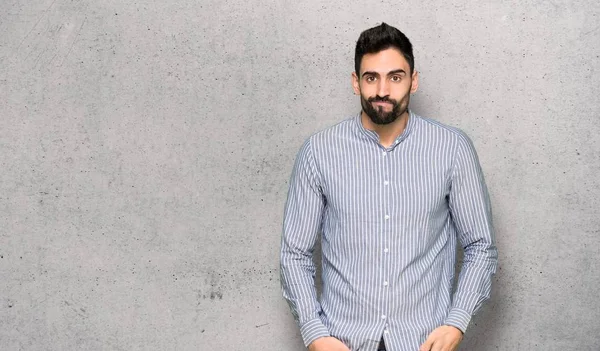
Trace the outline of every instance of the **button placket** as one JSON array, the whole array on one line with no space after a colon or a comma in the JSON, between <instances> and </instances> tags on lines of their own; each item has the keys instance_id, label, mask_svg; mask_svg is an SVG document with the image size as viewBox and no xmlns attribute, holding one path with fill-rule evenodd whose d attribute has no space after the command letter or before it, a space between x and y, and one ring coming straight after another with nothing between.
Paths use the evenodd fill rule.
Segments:
<instances>
[{"instance_id":1,"label":"button placket","mask_svg":"<svg viewBox=\"0 0 600 351\"><path fill-rule=\"evenodd\" d=\"M383 162L382 177L383 185L382 189L383 193L383 211L384 219L382 224L384 229L382 235L381 244L383 249L382 268L382 288L384 288L384 297L382 302L381 319L387 323L387 313L389 310L389 288L389 274L390 258L388 245L388 238L392 229L391 226L390 199L391 194L390 193L391 189L389 179L392 159L391 154L388 150L383 150Z\"/></svg>"}]
</instances>

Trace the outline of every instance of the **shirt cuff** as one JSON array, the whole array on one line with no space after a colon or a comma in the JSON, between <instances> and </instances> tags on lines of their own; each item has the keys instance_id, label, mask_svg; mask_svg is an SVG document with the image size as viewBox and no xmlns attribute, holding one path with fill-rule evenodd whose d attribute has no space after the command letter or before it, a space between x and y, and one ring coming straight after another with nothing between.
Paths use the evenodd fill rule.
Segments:
<instances>
[{"instance_id":1,"label":"shirt cuff","mask_svg":"<svg viewBox=\"0 0 600 351\"><path fill-rule=\"evenodd\" d=\"M470 322L472 316L467 312L459 308L452 308L449 313L444 323L446 325L452 326L457 328L463 332L464 335Z\"/></svg>"},{"instance_id":2,"label":"shirt cuff","mask_svg":"<svg viewBox=\"0 0 600 351\"><path fill-rule=\"evenodd\" d=\"M300 330L302 338L306 347L315 340L321 337L325 337L330 336L328 329L324 326L320 318L316 318L306 322L300 326Z\"/></svg>"}]
</instances>

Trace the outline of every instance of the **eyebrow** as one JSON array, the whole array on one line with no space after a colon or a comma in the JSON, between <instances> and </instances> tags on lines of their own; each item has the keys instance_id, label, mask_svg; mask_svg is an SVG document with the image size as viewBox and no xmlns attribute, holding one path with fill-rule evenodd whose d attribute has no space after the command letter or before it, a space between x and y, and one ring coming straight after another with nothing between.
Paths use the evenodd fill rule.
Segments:
<instances>
[{"instance_id":1,"label":"eyebrow","mask_svg":"<svg viewBox=\"0 0 600 351\"><path fill-rule=\"evenodd\" d=\"M396 74L405 74L406 76L406 71L405 71L402 69L395 69L397 70L393 70L387 73L387 77L388 76ZM379 76L379 73L372 71L367 71L363 72L362 76L369 75L375 76Z\"/></svg>"},{"instance_id":2,"label":"eyebrow","mask_svg":"<svg viewBox=\"0 0 600 351\"><path fill-rule=\"evenodd\" d=\"M406 72L402 69L398 69L388 72L388 75L401 74L406 74Z\"/></svg>"}]
</instances>

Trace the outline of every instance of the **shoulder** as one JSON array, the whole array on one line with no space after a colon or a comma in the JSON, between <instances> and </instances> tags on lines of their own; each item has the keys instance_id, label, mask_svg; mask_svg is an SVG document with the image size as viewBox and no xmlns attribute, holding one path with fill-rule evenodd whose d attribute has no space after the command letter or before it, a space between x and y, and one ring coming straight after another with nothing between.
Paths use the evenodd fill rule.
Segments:
<instances>
[{"instance_id":1,"label":"shoulder","mask_svg":"<svg viewBox=\"0 0 600 351\"><path fill-rule=\"evenodd\" d=\"M436 132L441 133L456 139L463 139L468 138L467 134L462 130L460 128L445 124L434 119L420 116L416 115L416 116L419 121L420 127L425 131Z\"/></svg>"},{"instance_id":2,"label":"shoulder","mask_svg":"<svg viewBox=\"0 0 600 351\"><path fill-rule=\"evenodd\" d=\"M307 138L305 139L298 152L297 159L302 160L312 160L322 153L337 147L340 141L353 132L353 118L349 117L336 124L315 132Z\"/></svg>"},{"instance_id":3,"label":"shoulder","mask_svg":"<svg viewBox=\"0 0 600 351\"><path fill-rule=\"evenodd\" d=\"M422 139L429 140L434 139L439 143L444 144L451 149L455 149L464 147L468 148L472 147L472 142L469 136L460 128L446 124L431 118L414 115L417 119L418 129Z\"/></svg>"},{"instance_id":4,"label":"shoulder","mask_svg":"<svg viewBox=\"0 0 600 351\"><path fill-rule=\"evenodd\" d=\"M317 149L321 150L333 147L341 140L346 139L355 132L353 123L355 118L349 117L336 124L316 132L306 139L303 148Z\"/></svg>"},{"instance_id":5,"label":"shoulder","mask_svg":"<svg viewBox=\"0 0 600 351\"><path fill-rule=\"evenodd\" d=\"M353 130L353 126L354 118L346 118L340 122L317 132L312 135L309 139L313 141L317 142L329 139L333 139L342 137Z\"/></svg>"}]
</instances>

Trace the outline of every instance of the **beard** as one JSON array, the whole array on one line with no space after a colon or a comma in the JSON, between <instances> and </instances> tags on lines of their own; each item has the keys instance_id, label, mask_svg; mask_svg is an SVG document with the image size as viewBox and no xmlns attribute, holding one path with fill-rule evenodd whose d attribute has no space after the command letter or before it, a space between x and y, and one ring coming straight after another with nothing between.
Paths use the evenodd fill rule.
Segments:
<instances>
[{"instance_id":1,"label":"beard","mask_svg":"<svg viewBox=\"0 0 600 351\"><path fill-rule=\"evenodd\" d=\"M373 123L379 125L387 125L397 120L408 108L408 100L405 105L400 101L395 100L384 97L375 96L367 99L361 94L361 105L363 110ZM376 108L373 104L373 102L386 102L391 103L393 107L390 112L385 112L381 106Z\"/></svg>"}]
</instances>

